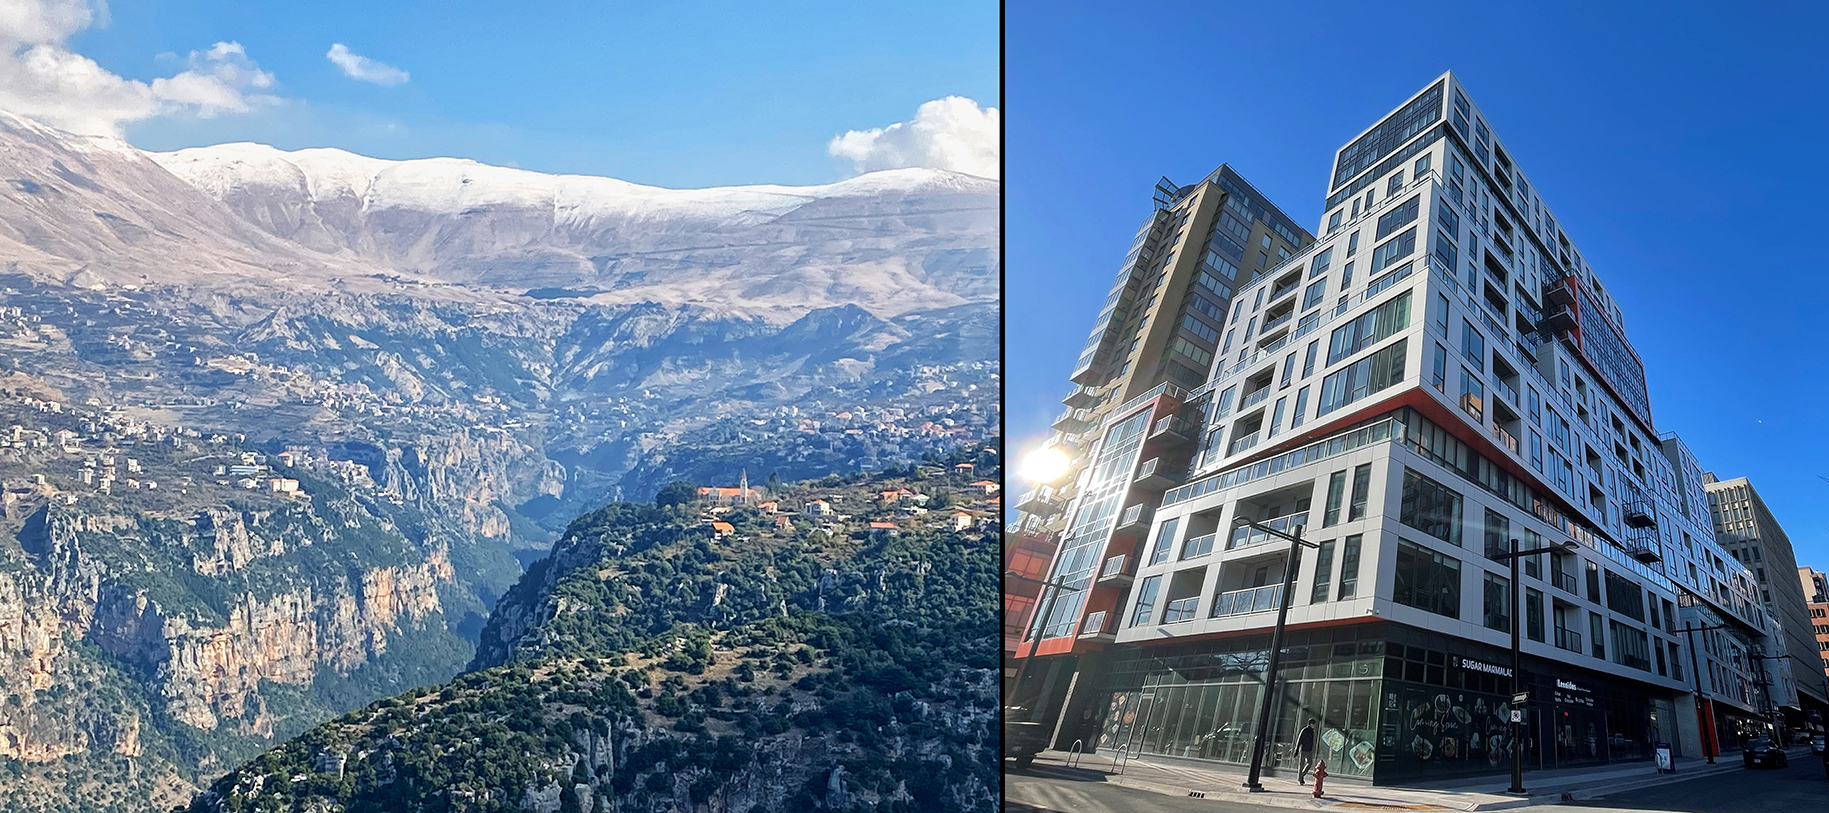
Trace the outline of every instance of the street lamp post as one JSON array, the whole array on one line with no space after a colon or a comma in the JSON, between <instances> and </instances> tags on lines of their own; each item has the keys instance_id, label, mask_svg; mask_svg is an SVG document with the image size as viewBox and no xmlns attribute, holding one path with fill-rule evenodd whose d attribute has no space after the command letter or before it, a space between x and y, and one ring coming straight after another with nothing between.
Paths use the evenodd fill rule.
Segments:
<instances>
[{"instance_id":1,"label":"street lamp post","mask_svg":"<svg viewBox=\"0 0 1829 813\"><path fill-rule=\"evenodd\" d=\"M1013 571L1006 571L1004 575L1008 578L1015 578L1043 584L1043 594L1049 597L1042 613L1036 617L1035 634L1027 656L1019 660L1017 672L1007 693L1004 705L1007 709L1013 704L1029 663L1033 658L1045 633L1046 625L1062 592L1066 586L1064 577L1051 581L1044 581L1020 575ZM1038 608L1042 604L1038 600ZM1051 587L1053 592L1049 593Z\"/></svg>"},{"instance_id":2,"label":"street lamp post","mask_svg":"<svg viewBox=\"0 0 1829 813\"><path fill-rule=\"evenodd\" d=\"M1509 724L1512 752L1512 782L1508 792L1514 794L1526 794L1522 784L1523 750L1520 734L1522 726L1522 703L1519 698L1527 694L1521 690L1521 652L1520 629L1522 610L1520 603L1521 596L1519 562L1522 557L1550 553L1571 553L1579 548L1572 541L1521 551L1517 538L1511 538L1509 552L1497 553L1487 552L1491 558L1510 561L1510 587L1511 677L1512 711L1514 718Z\"/></svg>"},{"instance_id":3,"label":"street lamp post","mask_svg":"<svg viewBox=\"0 0 1829 813\"><path fill-rule=\"evenodd\" d=\"M1295 576L1297 557L1302 546L1320 547L1301 539L1302 525L1297 525L1292 535L1247 519L1237 519L1233 527L1249 527L1290 542L1277 617L1270 646L1268 663L1249 772L1244 787L1251 792L1265 791L1260 781L1261 770L1277 677L1280 667L1282 642Z\"/></svg>"},{"instance_id":4,"label":"street lamp post","mask_svg":"<svg viewBox=\"0 0 1829 813\"><path fill-rule=\"evenodd\" d=\"M1712 731L1702 730L1703 722L1703 704L1705 700L1701 687L1701 675L1694 636L1695 632L1727 628L1727 624L1697 627L1686 625L1678 631L1685 632L1692 658L1692 672L1695 689L1698 731L1707 764L1715 764L1715 749L1710 747L1713 735Z\"/></svg>"}]
</instances>

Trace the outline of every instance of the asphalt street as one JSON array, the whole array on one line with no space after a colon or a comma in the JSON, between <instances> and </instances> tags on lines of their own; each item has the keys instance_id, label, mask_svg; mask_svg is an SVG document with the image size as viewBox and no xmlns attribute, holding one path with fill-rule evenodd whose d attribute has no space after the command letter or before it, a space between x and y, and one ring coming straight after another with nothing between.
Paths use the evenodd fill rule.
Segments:
<instances>
[{"instance_id":1,"label":"asphalt street","mask_svg":"<svg viewBox=\"0 0 1829 813\"><path fill-rule=\"evenodd\" d=\"M1790 766L1784 769L1743 770L1687 781L1680 781L1577 803L1515 808L1522 813L1613 813L1624 809L1675 813L1813 813L1829 810L1829 781L1822 763L1815 756L1794 754ZM1245 804L1230 801L1179 797L1083 779L1039 768L1029 772L1008 772L1005 777L1005 811L1016 813L1271 813L1289 809Z\"/></svg>"}]
</instances>

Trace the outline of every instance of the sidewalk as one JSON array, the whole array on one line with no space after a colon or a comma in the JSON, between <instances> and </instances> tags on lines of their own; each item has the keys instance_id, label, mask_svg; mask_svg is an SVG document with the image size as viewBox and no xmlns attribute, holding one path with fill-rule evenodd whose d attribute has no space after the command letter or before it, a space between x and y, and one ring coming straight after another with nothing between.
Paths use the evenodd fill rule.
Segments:
<instances>
[{"instance_id":1,"label":"sidewalk","mask_svg":"<svg viewBox=\"0 0 1829 813\"><path fill-rule=\"evenodd\" d=\"M1529 771L1524 775L1528 798L1504 793L1510 785L1510 775L1475 777L1446 781L1432 787L1384 787L1355 782L1327 783L1323 799L1312 797L1312 781L1299 785L1287 776L1262 778L1265 792L1251 793L1241 787L1247 773L1242 766L1148 757L1134 758L1120 765L1121 773L1112 772L1113 755L1103 753L1079 757L1070 768L1066 751L1046 751L1035 757L1034 772L1062 778L1105 782L1175 796L1191 796L1267 806L1314 809L1493 811L1568 801L1583 801L1600 796L1745 769L1738 753L1719 758L1714 766L1698 758L1676 758L1674 774L1658 774L1653 764L1645 762L1574 769ZM1788 750L1791 759L1812 758L1807 746Z\"/></svg>"}]
</instances>

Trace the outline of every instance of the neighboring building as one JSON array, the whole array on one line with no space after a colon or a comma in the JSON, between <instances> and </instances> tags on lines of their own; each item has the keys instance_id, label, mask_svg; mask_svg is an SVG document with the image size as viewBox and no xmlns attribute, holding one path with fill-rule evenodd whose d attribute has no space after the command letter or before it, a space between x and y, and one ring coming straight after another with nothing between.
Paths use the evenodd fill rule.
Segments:
<instances>
[{"instance_id":1,"label":"neighboring building","mask_svg":"<svg viewBox=\"0 0 1829 813\"><path fill-rule=\"evenodd\" d=\"M828 502L824 500L814 500L803 504L802 514L811 517L824 517L833 515L833 510Z\"/></svg>"},{"instance_id":2,"label":"neighboring building","mask_svg":"<svg viewBox=\"0 0 1829 813\"><path fill-rule=\"evenodd\" d=\"M1754 573L1763 607L1780 631L1766 647L1751 654L1763 661L1764 682L1769 685L1770 701L1781 709L1788 729L1822 733L1825 712L1829 712L1829 680L1825 679L1806 594L1799 581L1790 577L1797 569L1794 551L1786 533L1746 477L1722 481L1709 474L1705 478L1718 543Z\"/></svg>"},{"instance_id":3,"label":"neighboring building","mask_svg":"<svg viewBox=\"0 0 1829 813\"><path fill-rule=\"evenodd\" d=\"M1248 762L1268 640L1285 574L1295 568L1284 664L1287 700L1269 729L1276 743L1291 743L1304 717L1320 718L1330 775L1390 784L1508 771L1510 564L1491 558L1515 541L1528 548L1573 541L1575 552L1534 556L1520 564L1527 766L1532 770L1651 759L1659 741L1690 755L1720 743L1713 708L1754 712L1753 691L1730 680L1770 629L1748 572L1713 543L1700 469L1679 439L1654 428L1642 364L1628 342L1621 310L1450 72L1335 153L1322 219L1325 237L1236 282L1205 381L1186 390L1165 356L1106 352L1097 332L1078 368L1154 369L1163 378L1104 396L1124 403L1100 413L1080 476L1057 491L1072 498L1054 574L1070 585L1042 627L1041 652L1017 698L1055 724L1052 743L1231 762ZM1719 679L1694 700L1686 623L1726 625L1697 637ZM1234 525L1243 518L1302 535L1317 545L1291 562L1285 541ZM1173 189L1150 228L1201 225L1183 209L1192 199ZM1129 297L1123 275L1111 301ZM1032 492L1018 507L1047 502Z\"/></svg>"},{"instance_id":4,"label":"neighboring building","mask_svg":"<svg viewBox=\"0 0 1829 813\"><path fill-rule=\"evenodd\" d=\"M1808 602L1810 619L1817 646L1818 655L1822 660L1825 674L1829 676L1829 575L1807 567L1799 567L1798 571L1801 584Z\"/></svg>"},{"instance_id":5,"label":"neighboring building","mask_svg":"<svg viewBox=\"0 0 1829 813\"><path fill-rule=\"evenodd\" d=\"M1044 580L1057 551L1054 535L1035 531L1012 531L1005 534L1003 571L1005 575L1003 594L1003 663L1005 680L1013 679L1018 667L1014 660L1020 655L1026 657L1034 636L1023 636L1033 618Z\"/></svg>"}]
</instances>

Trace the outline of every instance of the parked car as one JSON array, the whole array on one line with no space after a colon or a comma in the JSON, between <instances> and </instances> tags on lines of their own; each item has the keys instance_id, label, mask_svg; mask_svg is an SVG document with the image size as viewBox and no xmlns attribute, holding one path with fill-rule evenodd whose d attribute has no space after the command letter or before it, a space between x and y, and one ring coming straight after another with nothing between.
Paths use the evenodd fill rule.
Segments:
<instances>
[{"instance_id":1,"label":"parked car","mask_svg":"<svg viewBox=\"0 0 1829 813\"><path fill-rule=\"evenodd\" d=\"M1743 748L1744 767L1750 768L1758 766L1783 768L1789 764L1782 746L1773 740L1761 737L1747 741Z\"/></svg>"},{"instance_id":2,"label":"parked car","mask_svg":"<svg viewBox=\"0 0 1829 813\"><path fill-rule=\"evenodd\" d=\"M1027 715L1028 709L1021 707L1006 707L1003 735L1003 757L1015 759L1017 769L1027 769L1032 765L1035 755L1046 748L1048 731L1041 722L1018 721Z\"/></svg>"},{"instance_id":3,"label":"parked car","mask_svg":"<svg viewBox=\"0 0 1829 813\"><path fill-rule=\"evenodd\" d=\"M1818 735L1810 738L1810 745L1812 753L1816 755L1820 755L1824 754L1826 749L1829 749L1829 739L1822 735Z\"/></svg>"}]
</instances>

